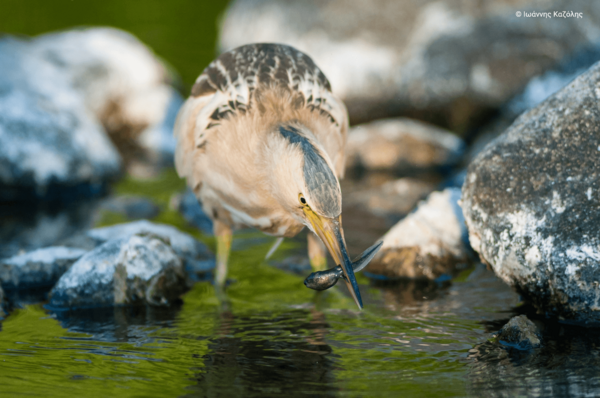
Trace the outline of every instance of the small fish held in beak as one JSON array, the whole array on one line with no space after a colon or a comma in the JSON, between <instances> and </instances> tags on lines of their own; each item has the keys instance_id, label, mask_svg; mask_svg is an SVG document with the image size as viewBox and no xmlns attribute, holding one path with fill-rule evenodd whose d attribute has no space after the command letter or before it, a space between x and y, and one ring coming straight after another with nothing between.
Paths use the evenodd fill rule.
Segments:
<instances>
[{"instance_id":1,"label":"small fish held in beak","mask_svg":"<svg viewBox=\"0 0 600 398\"><path fill-rule=\"evenodd\" d=\"M305 286L314 290L321 291L329 289L336 284L339 279L344 279L346 278L343 272L341 265L335 267L324 271L313 272L304 281ZM383 243L383 241L379 241L367 249L357 258L352 262L352 266L354 273L361 271L372 259L377 254Z\"/></svg>"}]
</instances>

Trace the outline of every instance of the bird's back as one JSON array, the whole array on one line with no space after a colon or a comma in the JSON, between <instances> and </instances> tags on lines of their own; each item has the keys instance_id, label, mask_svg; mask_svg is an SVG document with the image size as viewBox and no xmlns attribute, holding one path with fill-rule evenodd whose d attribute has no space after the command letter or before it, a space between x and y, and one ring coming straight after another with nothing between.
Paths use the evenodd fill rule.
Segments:
<instances>
[{"instance_id":1,"label":"bird's back","mask_svg":"<svg viewBox=\"0 0 600 398\"><path fill-rule=\"evenodd\" d=\"M269 126L289 122L297 122L307 126L329 157L338 177L342 176L344 168L344 150L348 125L347 111L342 101L332 94L330 85L324 74L307 55L289 46L277 44L253 44L243 46L222 54L210 64L198 78L192 89L191 95L180 111L175 127L175 135L177 139L176 165L179 175L187 178L188 184L198 194L210 168L233 168L237 170L223 173L234 177L243 171L254 176L248 169L254 167L252 155L260 144L260 136ZM244 182L233 178L229 185L238 185ZM217 151L211 151L210 146L220 146L217 159ZM228 159L226 152L232 155Z\"/></svg>"}]
</instances>

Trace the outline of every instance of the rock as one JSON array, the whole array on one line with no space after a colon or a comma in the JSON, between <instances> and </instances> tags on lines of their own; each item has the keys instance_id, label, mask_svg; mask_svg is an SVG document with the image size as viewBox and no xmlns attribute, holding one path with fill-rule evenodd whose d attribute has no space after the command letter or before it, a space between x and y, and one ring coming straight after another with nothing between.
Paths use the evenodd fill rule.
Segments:
<instances>
[{"instance_id":1,"label":"rock","mask_svg":"<svg viewBox=\"0 0 600 398\"><path fill-rule=\"evenodd\" d=\"M387 182L377 187L364 189L344 195L345 206L354 207L360 207L368 210L376 215L384 217L384 216L405 215L411 211L420 200L427 196L430 192L434 191L437 184L431 182L405 177L393 181Z\"/></svg>"},{"instance_id":2,"label":"rock","mask_svg":"<svg viewBox=\"0 0 600 398\"><path fill-rule=\"evenodd\" d=\"M191 189L187 189L185 193L181 194L174 198L173 203L173 207L179 211L188 223L200 229L204 234L211 235L213 234L213 224L211 219L207 216L197 198Z\"/></svg>"},{"instance_id":3,"label":"rock","mask_svg":"<svg viewBox=\"0 0 600 398\"><path fill-rule=\"evenodd\" d=\"M83 98L60 68L35 52L31 42L4 36L0 41L0 136L0 201L29 199L33 197L56 198L64 199L99 193L104 182L118 176L121 164L119 155L92 113L85 107Z\"/></svg>"},{"instance_id":4,"label":"rock","mask_svg":"<svg viewBox=\"0 0 600 398\"><path fill-rule=\"evenodd\" d=\"M41 35L33 41L35 49L41 57L50 60L68 76L76 87L83 95L85 105L96 116L127 161L133 156L139 156L141 146L138 140L145 130L154 126L161 129L169 112L169 104L181 104L181 98L169 84L173 77L161 61L154 55L150 49L129 33L117 29L104 27L79 29ZM158 157L162 150L152 146L152 140L146 137L144 143L144 148L158 151ZM173 118L170 114L167 122L171 123ZM170 144L174 149L174 139ZM172 132L172 123L169 128Z\"/></svg>"},{"instance_id":5,"label":"rock","mask_svg":"<svg viewBox=\"0 0 600 398\"><path fill-rule=\"evenodd\" d=\"M50 247L36 250L22 255L18 255L4 260L0 260L0 282L4 288L11 289L22 288L34 288L54 285L59 278L70 268L73 263L86 253L86 250L58 246L60 247Z\"/></svg>"},{"instance_id":6,"label":"rock","mask_svg":"<svg viewBox=\"0 0 600 398\"><path fill-rule=\"evenodd\" d=\"M352 123L399 115L413 115L450 127L453 131L461 132L476 124L486 110L496 109L522 89L529 79L550 68L574 49L597 42L600 30L600 5L595 2L572 2L568 0L551 0L541 5L536 0L502 1L443 1L432 0L417 2L382 0L371 1L357 0L316 0L283 2L276 0L238 0L231 3L221 26L219 45L221 51L252 42L278 42L294 46L310 55L330 80L333 88L347 105ZM581 12L583 18L517 18L515 12L553 12L558 10Z\"/></svg>"},{"instance_id":7,"label":"rock","mask_svg":"<svg viewBox=\"0 0 600 398\"><path fill-rule=\"evenodd\" d=\"M182 260L167 239L151 234L134 234L127 237L112 239L80 258L60 279L50 294L49 306L57 308L67 308L137 304L166 305L177 299L188 287Z\"/></svg>"},{"instance_id":8,"label":"rock","mask_svg":"<svg viewBox=\"0 0 600 398\"><path fill-rule=\"evenodd\" d=\"M418 169L430 169L450 166L456 163L464 150L464 144L462 140L448 131L436 127L422 122L404 118L379 120L366 124L356 126L350 129L346 151L347 160L346 164L349 168L360 166L370 170L385 170L402 171Z\"/></svg>"},{"instance_id":9,"label":"rock","mask_svg":"<svg viewBox=\"0 0 600 398\"><path fill-rule=\"evenodd\" d=\"M598 107L600 76L600 64L597 63L567 86L530 111L520 116L511 127L479 154L469 167L462 195L462 205L468 227L471 245L480 255L481 259L491 265L498 276L516 289L541 312L560 317L570 322L589 324L600 322L600 293L598 286L600 271L600 237L598 233L600 198L600 111Z\"/></svg>"},{"instance_id":10,"label":"rock","mask_svg":"<svg viewBox=\"0 0 600 398\"><path fill-rule=\"evenodd\" d=\"M213 255L206 246L189 235L180 231L176 228L169 225L153 223L146 220L137 221L89 230L84 236L76 236L62 242L63 244L88 250L95 248L112 239L117 239L126 238L136 234L153 234L162 238L170 241L170 246L181 258L187 272L192 276L197 273L205 273L213 269L215 264Z\"/></svg>"},{"instance_id":11,"label":"rock","mask_svg":"<svg viewBox=\"0 0 600 398\"><path fill-rule=\"evenodd\" d=\"M112 197L101 203L99 210L119 214L128 219L132 220L139 219L150 219L156 217L160 212L160 208L153 202L145 197L130 195Z\"/></svg>"},{"instance_id":12,"label":"rock","mask_svg":"<svg viewBox=\"0 0 600 398\"><path fill-rule=\"evenodd\" d=\"M507 324L503 326L496 336L496 340L502 344L522 350L526 350L539 347L541 343L538 330L535 324L524 315L522 315L511 318Z\"/></svg>"},{"instance_id":13,"label":"rock","mask_svg":"<svg viewBox=\"0 0 600 398\"><path fill-rule=\"evenodd\" d=\"M417 207L416 211L408 215L383 236L384 243L379 252L369 265L366 272L391 278L420 278L435 279L444 274L451 274L456 270L458 265L468 261L468 247L465 241L466 233L462 212L457 202L460 197L460 190L456 188L449 188L439 192L434 192L423 202Z\"/></svg>"}]
</instances>

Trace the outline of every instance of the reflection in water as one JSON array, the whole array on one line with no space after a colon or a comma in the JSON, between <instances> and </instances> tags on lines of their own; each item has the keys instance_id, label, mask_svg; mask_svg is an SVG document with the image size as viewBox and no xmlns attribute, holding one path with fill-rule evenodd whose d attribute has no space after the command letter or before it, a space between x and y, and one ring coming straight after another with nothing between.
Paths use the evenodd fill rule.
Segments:
<instances>
[{"instance_id":1,"label":"reflection in water","mask_svg":"<svg viewBox=\"0 0 600 398\"><path fill-rule=\"evenodd\" d=\"M469 353L469 360L471 364L469 393L474 396L484 395L494 397L517 396L545 397L550 396L589 397L600 395L600 336L597 330L546 322L542 335L542 347L528 351L520 351L513 348L507 348L490 341L475 346Z\"/></svg>"},{"instance_id":2,"label":"reflection in water","mask_svg":"<svg viewBox=\"0 0 600 398\"><path fill-rule=\"evenodd\" d=\"M114 307L65 311L54 312L54 316L62 326L72 332L89 334L95 341L115 342L150 341L149 331L154 330L158 327L170 327L181 309L181 305L176 304L169 307L138 306L130 307ZM151 330L144 330L148 326Z\"/></svg>"},{"instance_id":3,"label":"reflection in water","mask_svg":"<svg viewBox=\"0 0 600 398\"><path fill-rule=\"evenodd\" d=\"M0 208L0 258L10 257L17 254L21 251L25 252L42 247L50 246L62 240L82 232L92 227L98 204L98 200L82 201L75 203L70 203L68 207L64 207L49 203L45 207L30 203L3 203Z\"/></svg>"},{"instance_id":4,"label":"reflection in water","mask_svg":"<svg viewBox=\"0 0 600 398\"><path fill-rule=\"evenodd\" d=\"M331 394L337 390L332 373L334 363L331 356L332 348L325 343L324 337L328 327L322 313L299 310L273 317L269 314L257 314L251 317L237 318L230 313L222 314L216 337L209 340L207 353L204 357L204 368L194 376L199 384L189 389L193 391L190 396L215 396L261 397L275 395L298 396Z\"/></svg>"}]
</instances>

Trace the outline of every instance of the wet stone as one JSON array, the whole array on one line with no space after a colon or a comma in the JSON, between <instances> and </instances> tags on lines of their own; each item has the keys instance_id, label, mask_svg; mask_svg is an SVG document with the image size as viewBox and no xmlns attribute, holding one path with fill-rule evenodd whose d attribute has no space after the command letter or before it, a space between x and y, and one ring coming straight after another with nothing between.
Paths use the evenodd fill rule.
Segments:
<instances>
[{"instance_id":1,"label":"wet stone","mask_svg":"<svg viewBox=\"0 0 600 398\"><path fill-rule=\"evenodd\" d=\"M182 260L170 244L169 240L152 234L135 234L128 237L112 239L85 255L74 264L69 271L62 276L50 294L49 306L57 308L67 308L139 304L166 305L173 302L189 288Z\"/></svg>"},{"instance_id":2,"label":"wet stone","mask_svg":"<svg viewBox=\"0 0 600 398\"><path fill-rule=\"evenodd\" d=\"M72 265L75 262L86 253L86 250L64 247L48 247L6 259L0 261L0 284L7 289L22 289L44 287L51 287Z\"/></svg>"},{"instance_id":3,"label":"wet stone","mask_svg":"<svg viewBox=\"0 0 600 398\"><path fill-rule=\"evenodd\" d=\"M462 140L448 131L422 122L404 118L379 120L366 124L356 126L350 129L346 151L347 160L346 164L348 168L361 167L370 170L388 170L397 172L448 167L457 163L464 150L464 144Z\"/></svg>"},{"instance_id":4,"label":"wet stone","mask_svg":"<svg viewBox=\"0 0 600 398\"><path fill-rule=\"evenodd\" d=\"M434 192L410 214L398 223L383 236L384 243L380 251L365 270L365 272L390 278L418 278L435 279L445 274L452 274L469 260L469 249L466 240L466 229L461 209L457 203L460 197L460 190L456 188L449 188L439 192Z\"/></svg>"},{"instance_id":5,"label":"wet stone","mask_svg":"<svg viewBox=\"0 0 600 398\"><path fill-rule=\"evenodd\" d=\"M462 204L472 246L480 255L481 259L490 265L501 279L512 286L541 312L567 321L589 325L600 323L600 309L598 305L598 276L600 272L600 238L598 234L600 199L600 111L598 107L600 76L600 64L596 64L571 83L536 107L520 116L511 127L481 152L471 164L463 187Z\"/></svg>"},{"instance_id":6,"label":"wet stone","mask_svg":"<svg viewBox=\"0 0 600 398\"><path fill-rule=\"evenodd\" d=\"M535 324L524 315L522 315L511 318L507 324L503 326L496 336L497 341L504 345L522 350L526 350L539 347L541 343L539 332Z\"/></svg>"}]
</instances>

